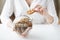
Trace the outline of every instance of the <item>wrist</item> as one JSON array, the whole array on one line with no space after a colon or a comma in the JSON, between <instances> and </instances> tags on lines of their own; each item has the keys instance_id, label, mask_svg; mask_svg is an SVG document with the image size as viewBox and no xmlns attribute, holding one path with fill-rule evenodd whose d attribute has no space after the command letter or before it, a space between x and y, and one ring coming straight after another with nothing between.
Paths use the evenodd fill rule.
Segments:
<instances>
[{"instance_id":1,"label":"wrist","mask_svg":"<svg viewBox=\"0 0 60 40\"><path fill-rule=\"evenodd\" d=\"M50 16L47 12L46 14L45 12L44 17L49 17Z\"/></svg>"},{"instance_id":2,"label":"wrist","mask_svg":"<svg viewBox=\"0 0 60 40\"><path fill-rule=\"evenodd\" d=\"M54 19L51 15L47 14L49 15L45 15L46 22L50 24L53 23Z\"/></svg>"}]
</instances>

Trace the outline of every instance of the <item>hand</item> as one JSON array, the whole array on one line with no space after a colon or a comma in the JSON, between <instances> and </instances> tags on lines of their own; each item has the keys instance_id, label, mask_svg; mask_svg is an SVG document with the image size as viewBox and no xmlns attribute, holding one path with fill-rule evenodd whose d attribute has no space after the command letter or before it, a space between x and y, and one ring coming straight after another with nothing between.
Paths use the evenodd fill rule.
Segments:
<instances>
[{"instance_id":1,"label":"hand","mask_svg":"<svg viewBox=\"0 0 60 40\"><path fill-rule=\"evenodd\" d=\"M48 14L46 10L47 9L39 5L38 5L34 8L35 12L38 12L42 15L47 15Z\"/></svg>"},{"instance_id":2,"label":"hand","mask_svg":"<svg viewBox=\"0 0 60 40\"><path fill-rule=\"evenodd\" d=\"M51 15L50 16L46 10L48 9L46 8L45 8L39 5L38 5L34 8L35 12L38 12L46 18L47 23L51 23L55 20L54 19Z\"/></svg>"},{"instance_id":3,"label":"hand","mask_svg":"<svg viewBox=\"0 0 60 40\"><path fill-rule=\"evenodd\" d=\"M7 22L7 26L11 28L13 27L13 24L11 20L9 19Z\"/></svg>"},{"instance_id":4,"label":"hand","mask_svg":"<svg viewBox=\"0 0 60 40\"><path fill-rule=\"evenodd\" d=\"M54 18L50 15L46 15L45 18L46 18L46 22L49 24L52 24L54 22Z\"/></svg>"},{"instance_id":5,"label":"hand","mask_svg":"<svg viewBox=\"0 0 60 40\"><path fill-rule=\"evenodd\" d=\"M21 36L26 37L28 34L29 33L23 32L21 35Z\"/></svg>"}]
</instances>

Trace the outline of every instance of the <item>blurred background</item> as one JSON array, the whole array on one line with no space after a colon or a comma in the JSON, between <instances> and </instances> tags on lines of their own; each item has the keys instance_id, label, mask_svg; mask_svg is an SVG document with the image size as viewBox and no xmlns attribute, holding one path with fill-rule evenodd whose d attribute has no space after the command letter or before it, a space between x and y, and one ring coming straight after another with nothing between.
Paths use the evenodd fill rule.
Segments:
<instances>
[{"instance_id":1,"label":"blurred background","mask_svg":"<svg viewBox=\"0 0 60 40\"><path fill-rule=\"evenodd\" d=\"M58 16L59 20L60 21L60 0L54 0L55 6L56 7L57 15ZM1 11L2 11L3 6L5 2L5 0L0 0L0 15L1 15ZM0 20L0 23L1 23L1 20ZM12 17L13 17L13 16ZM59 23L60 23L60 22Z\"/></svg>"},{"instance_id":2,"label":"blurred background","mask_svg":"<svg viewBox=\"0 0 60 40\"><path fill-rule=\"evenodd\" d=\"M0 14L1 16L2 9L4 5L5 1L6 0L0 0ZM1 24L1 19L0 22Z\"/></svg>"},{"instance_id":3,"label":"blurred background","mask_svg":"<svg viewBox=\"0 0 60 40\"><path fill-rule=\"evenodd\" d=\"M60 24L60 0L54 0L55 5L57 13L57 15L59 19L58 24Z\"/></svg>"}]
</instances>

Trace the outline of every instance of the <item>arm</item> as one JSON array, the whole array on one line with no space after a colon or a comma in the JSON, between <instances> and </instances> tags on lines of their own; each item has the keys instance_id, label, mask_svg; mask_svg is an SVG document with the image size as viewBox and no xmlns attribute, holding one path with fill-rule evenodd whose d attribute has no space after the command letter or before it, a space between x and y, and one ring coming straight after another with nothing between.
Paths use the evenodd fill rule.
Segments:
<instances>
[{"instance_id":1,"label":"arm","mask_svg":"<svg viewBox=\"0 0 60 40\"><path fill-rule=\"evenodd\" d=\"M57 24L58 20L58 19L55 8L54 3L54 1L52 0L46 0L47 10L46 12L46 8L45 8L40 5L38 5L34 8L35 12L38 12L45 17L46 22L50 24L50 23Z\"/></svg>"},{"instance_id":2,"label":"arm","mask_svg":"<svg viewBox=\"0 0 60 40\"><path fill-rule=\"evenodd\" d=\"M44 17L46 21L46 23L50 24L53 23L54 19L53 16L52 16L48 13L47 8L40 6L42 5L38 5L34 8L37 13L38 11L40 15L44 16Z\"/></svg>"},{"instance_id":3,"label":"arm","mask_svg":"<svg viewBox=\"0 0 60 40\"><path fill-rule=\"evenodd\" d=\"M23 8L21 4L20 0L14 0L14 8L15 18L13 22L13 24L14 24L18 21L21 14L22 11L23 13Z\"/></svg>"},{"instance_id":4,"label":"arm","mask_svg":"<svg viewBox=\"0 0 60 40\"><path fill-rule=\"evenodd\" d=\"M1 21L3 24L7 24L12 23L11 19L9 18L12 14L13 10L13 1L11 0L6 0L5 3L5 4L2 11L1 16Z\"/></svg>"},{"instance_id":5,"label":"arm","mask_svg":"<svg viewBox=\"0 0 60 40\"><path fill-rule=\"evenodd\" d=\"M54 4L54 0L47 0L47 8L48 12L54 19L54 20L53 24L57 24L58 23L58 19L56 11Z\"/></svg>"}]
</instances>

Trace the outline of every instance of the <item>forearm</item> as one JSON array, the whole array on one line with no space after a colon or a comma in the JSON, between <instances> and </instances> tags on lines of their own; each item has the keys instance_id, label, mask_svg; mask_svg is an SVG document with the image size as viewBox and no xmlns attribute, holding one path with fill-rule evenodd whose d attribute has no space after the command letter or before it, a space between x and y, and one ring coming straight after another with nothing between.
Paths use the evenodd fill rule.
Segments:
<instances>
[{"instance_id":1,"label":"forearm","mask_svg":"<svg viewBox=\"0 0 60 40\"><path fill-rule=\"evenodd\" d=\"M2 23L6 24L8 21L11 22L12 22L10 18L8 18L12 15L13 11L13 0L6 0L2 11L1 14L1 19Z\"/></svg>"},{"instance_id":2,"label":"forearm","mask_svg":"<svg viewBox=\"0 0 60 40\"><path fill-rule=\"evenodd\" d=\"M54 20L53 24L57 24L58 23L58 19L55 7L54 2L54 0L47 0L47 7L48 13L52 15Z\"/></svg>"},{"instance_id":3,"label":"forearm","mask_svg":"<svg viewBox=\"0 0 60 40\"><path fill-rule=\"evenodd\" d=\"M12 25L12 21L9 17L3 16L1 16L1 20L2 24L6 25L8 27L12 28L13 24Z\"/></svg>"}]
</instances>

